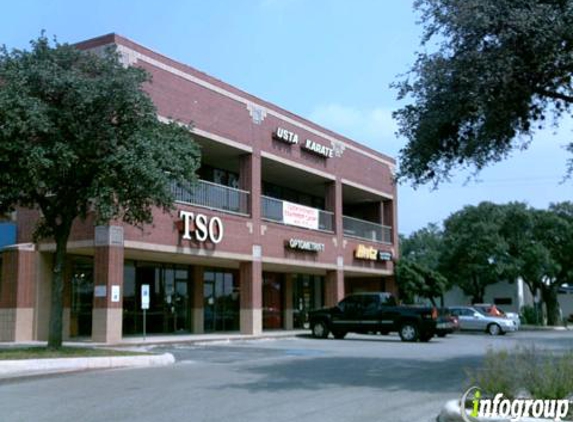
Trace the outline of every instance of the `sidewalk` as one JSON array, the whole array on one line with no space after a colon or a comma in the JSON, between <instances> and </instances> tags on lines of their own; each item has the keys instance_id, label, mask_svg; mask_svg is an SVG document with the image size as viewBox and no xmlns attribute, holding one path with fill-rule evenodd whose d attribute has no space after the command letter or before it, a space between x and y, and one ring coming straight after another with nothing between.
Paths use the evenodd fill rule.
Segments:
<instances>
[{"instance_id":1,"label":"sidewalk","mask_svg":"<svg viewBox=\"0 0 573 422\"><path fill-rule=\"evenodd\" d=\"M549 326L527 325L521 325L519 329L519 331L572 331L573 329L573 324L571 327L567 326L568 327L562 326Z\"/></svg>"},{"instance_id":2,"label":"sidewalk","mask_svg":"<svg viewBox=\"0 0 573 422\"><path fill-rule=\"evenodd\" d=\"M175 363L175 358L169 352L161 355L153 355L102 357L57 358L43 359L0 360L0 381L10 379L60 373L99 369L124 368L163 366ZM235 341L257 340L286 338L309 333L308 330L295 330L291 331L276 331L266 332L259 335L229 334L171 335L172 336L156 335L145 337L124 337L121 342L114 344L97 343L88 340L82 341L65 341L63 346L76 347L88 347L114 349L137 350L142 347L169 344L189 343L193 344L224 343ZM22 343L0 343L0 349L34 346L40 347L45 346L46 342L35 341Z\"/></svg>"},{"instance_id":3,"label":"sidewalk","mask_svg":"<svg viewBox=\"0 0 573 422\"><path fill-rule=\"evenodd\" d=\"M83 347L101 347L112 348L121 347L159 345L164 344L187 343L199 344L204 343L218 343L236 341L255 340L272 339L294 337L301 335L310 334L310 330L279 330L275 331L266 331L258 335L250 335L235 333L186 334L180 335L148 335L145 339L141 336L131 336L125 337L119 342L111 344L107 343L94 342L89 339L81 339L68 341L64 341L64 346ZM46 344L46 341L16 342L0 342L0 348L11 347L42 346Z\"/></svg>"}]
</instances>

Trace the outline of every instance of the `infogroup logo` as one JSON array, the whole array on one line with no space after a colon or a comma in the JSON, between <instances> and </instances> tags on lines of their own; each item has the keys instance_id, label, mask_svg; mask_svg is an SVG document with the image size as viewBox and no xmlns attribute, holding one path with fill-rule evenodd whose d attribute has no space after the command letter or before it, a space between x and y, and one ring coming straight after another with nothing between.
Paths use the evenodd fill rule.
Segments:
<instances>
[{"instance_id":1,"label":"infogroup logo","mask_svg":"<svg viewBox=\"0 0 573 422\"><path fill-rule=\"evenodd\" d=\"M557 421L561 421L569 413L569 400L513 399L504 398L502 393L495 394L492 398L485 398L478 387L471 387L462 395L460 405L462 419L467 422L476 422L480 420L475 418L499 418L516 422L528 417L550 419ZM472 402L471 411L465 408L467 402Z\"/></svg>"}]
</instances>

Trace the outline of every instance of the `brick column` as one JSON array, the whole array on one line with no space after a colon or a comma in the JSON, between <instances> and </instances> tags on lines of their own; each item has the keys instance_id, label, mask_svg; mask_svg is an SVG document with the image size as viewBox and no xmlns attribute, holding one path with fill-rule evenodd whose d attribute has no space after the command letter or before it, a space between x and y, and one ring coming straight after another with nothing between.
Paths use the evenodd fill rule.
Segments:
<instances>
[{"instance_id":1,"label":"brick column","mask_svg":"<svg viewBox=\"0 0 573 422\"><path fill-rule=\"evenodd\" d=\"M345 293L343 265L344 267L344 238L343 215L343 193L341 180L337 178L336 181L329 182L326 187L326 209L334 213L337 254L337 270L328 271L325 280L325 306L333 306L343 298Z\"/></svg>"},{"instance_id":2,"label":"brick column","mask_svg":"<svg viewBox=\"0 0 573 422\"><path fill-rule=\"evenodd\" d=\"M325 306L333 306L337 303L344 298L345 294L344 277L344 273L342 269L337 270L327 271L325 282Z\"/></svg>"},{"instance_id":3,"label":"brick column","mask_svg":"<svg viewBox=\"0 0 573 422\"><path fill-rule=\"evenodd\" d=\"M94 304L92 318L92 340L97 342L114 343L121 341L122 337L122 327L123 317L122 313L123 291L124 254L123 241L123 226L98 226L95 231L94 276ZM117 301L113 300L114 289L119 288L119 297Z\"/></svg>"},{"instance_id":4,"label":"brick column","mask_svg":"<svg viewBox=\"0 0 573 422\"><path fill-rule=\"evenodd\" d=\"M27 245L13 248L6 248L2 254L2 270L0 292L0 341L10 341L19 342L35 340L34 318L35 306L36 278L36 272L38 253L34 249L33 245Z\"/></svg>"},{"instance_id":5,"label":"brick column","mask_svg":"<svg viewBox=\"0 0 573 422\"><path fill-rule=\"evenodd\" d=\"M284 286L283 284L284 292L284 321L283 325L285 330L294 330L294 320L293 297L293 293L294 276L290 273L286 273L284 279Z\"/></svg>"},{"instance_id":6,"label":"brick column","mask_svg":"<svg viewBox=\"0 0 573 422\"><path fill-rule=\"evenodd\" d=\"M241 333L255 335L262 333L262 264L261 259L262 255L261 236L261 194L262 190L261 157L259 150L253 150L252 154L242 155L240 166L240 184L241 188L250 192L249 199L249 211L251 218L251 224L253 247L253 262L240 262L240 327Z\"/></svg>"},{"instance_id":7,"label":"brick column","mask_svg":"<svg viewBox=\"0 0 573 422\"><path fill-rule=\"evenodd\" d=\"M339 245L342 241L343 235L343 201L342 184L339 178L335 181L331 181L326 184L325 195L325 206L326 210L334 213L334 230L339 240Z\"/></svg>"},{"instance_id":8,"label":"brick column","mask_svg":"<svg viewBox=\"0 0 573 422\"><path fill-rule=\"evenodd\" d=\"M196 334L200 334L204 333L204 267L198 266L194 266L192 270L192 296L191 301L192 323L192 333Z\"/></svg>"},{"instance_id":9,"label":"brick column","mask_svg":"<svg viewBox=\"0 0 573 422\"><path fill-rule=\"evenodd\" d=\"M262 333L262 264L260 259L249 262L244 262L240 263L240 329L242 334L258 335Z\"/></svg>"},{"instance_id":10,"label":"brick column","mask_svg":"<svg viewBox=\"0 0 573 422\"><path fill-rule=\"evenodd\" d=\"M261 195L262 189L261 176L261 157L259 151L253 151L253 153L244 155L241 157L240 166L240 174L239 176L240 188L250 192L249 197L248 212L249 212L254 225L259 225L261 216ZM260 233L253 233L258 237Z\"/></svg>"}]
</instances>

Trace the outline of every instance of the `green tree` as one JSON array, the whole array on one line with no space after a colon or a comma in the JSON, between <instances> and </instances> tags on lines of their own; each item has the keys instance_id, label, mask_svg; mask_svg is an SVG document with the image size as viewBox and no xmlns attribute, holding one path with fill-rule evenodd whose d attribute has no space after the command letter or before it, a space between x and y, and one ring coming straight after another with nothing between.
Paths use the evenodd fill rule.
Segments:
<instances>
[{"instance_id":1,"label":"green tree","mask_svg":"<svg viewBox=\"0 0 573 422\"><path fill-rule=\"evenodd\" d=\"M442 296L448 286L448 281L443 275L436 271L430 269L407 258L401 258L396 265L396 278L400 296L405 303L414 303L416 297L423 298L430 300L433 306L436 306L435 298Z\"/></svg>"},{"instance_id":2,"label":"green tree","mask_svg":"<svg viewBox=\"0 0 573 422\"><path fill-rule=\"evenodd\" d=\"M488 164L505 158L513 149L527 146L535 129L542 127L549 116L557 122L564 113L569 114L573 100L573 2L569 0L417 0L414 7L420 12L424 30L421 52L405 80L394 84L398 91L398 98L412 101L394 113L399 125L399 133L407 138L407 144L401 153L399 178L408 178L417 184L446 179L455 166L471 166L479 170ZM573 161L569 160L569 172L572 172ZM567 148L573 153L573 142Z\"/></svg>"},{"instance_id":3,"label":"green tree","mask_svg":"<svg viewBox=\"0 0 573 422\"><path fill-rule=\"evenodd\" d=\"M467 295L471 296L473 303L483 302L486 287L506 277L508 268L508 261L507 256L508 246L500 232L503 215L499 206L489 202L483 202L476 206L467 206L447 218L444 223L444 244L440 267L442 272L452 284L460 287Z\"/></svg>"},{"instance_id":4,"label":"green tree","mask_svg":"<svg viewBox=\"0 0 573 422\"><path fill-rule=\"evenodd\" d=\"M35 232L36 239L52 238L56 245L53 273L48 347L59 348L62 342L62 271L72 224L93 214L97 222L105 223L116 218L135 225L151 222L153 207L171 210L174 199L170 190L170 182L192 183L200 161L200 155L187 127L175 123L165 124L158 121L156 110L150 98L142 89L145 83L150 83L150 76L142 69L122 66L118 55L111 51L101 55L80 51L68 44L50 43L43 34L31 44L30 51L0 49L0 181L0 212L18 207L33 208L40 211L41 218Z\"/></svg>"},{"instance_id":5,"label":"green tree","mask_svg":"<svg viewBox=\"0 0 573 422\"><path fill-rule=\"evenodd\" d=\"M416 296L429 299L435 307L435 298L442 296L448 286L448 281L438 270L442 245L442 233L437 225L429 224L428 226L413 233L408 237L400 236L400 243L401 257L396 266L396 278L400 293L400 297L407 303L413 303Z\"/></svg>"},{"instance_id":6,"label":"green tree","mask_svg":"<svg viewBox=\"0 0 573 422\"><path fill-rule=\"evenodd\" d=\"M558 290L561 285L573 282L573 202L564 202L551 205L548 211L539 211L537 220L536 234L542 245L547 249L549 258L548 263L545 267L547 269L545 277L537 284L541 291L542 299L546 306L548 325L557 325L561 323L559 316Z\"/></svg>"},{"instance_id":7,"label":"green tree","mask_svg":"<svg viewBox=\"0 0 573 422\"><path fill-rule=\"evenodd\" d=\"M437 270L439 266L441 252L443 240L443 234L438 225L431 223L428 226L414 232L408 237L400 236L400 247L401 257L410 259L421 265L433 270Z\"/></svg>"},{"instance_id":8,"label":"green tree","mask_svg":"<svg viewBox=\"0 0 573 422\"><path fill-rule=\"evenodd\" d=\"M507 264L506 273L509 279L515 280L520 277L534 296L539 288L542 294L542 301L547 305L548 325L555 325L558 321L558 307L556 277L561 268L554 253L551 249L549 243L554 234L555 228L559 231L563 229L563 224L554 213L543 210L536 210L523 203L510 203L501 207L503 214L503 222L501 228L501 233L507 245Z\"/></svg>"}]
</instances>

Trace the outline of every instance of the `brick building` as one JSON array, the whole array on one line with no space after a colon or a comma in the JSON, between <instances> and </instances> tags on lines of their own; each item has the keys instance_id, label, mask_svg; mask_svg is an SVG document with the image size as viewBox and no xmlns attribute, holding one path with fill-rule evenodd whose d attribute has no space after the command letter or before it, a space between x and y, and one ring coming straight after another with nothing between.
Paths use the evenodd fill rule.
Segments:
<instances>
[{"instance_id":1,"label":"brick building","mask_svg":"<svg viewBox=\"0 0 573 422\"><path fill-rule=\"evenodd\" d=\"M396 189L392 182L395 160L194 69L163 56L118 35L111 34L77 44L81 48L96 51L114 43L126 64L142 67L152 74L153 83L146 87L158 109L159 118L193 122L193 135L203 151L200 183L191 190L173 185L177 203L173 213L154 212L154 223L141 230L128 225L95 226L91 221L75 223L68 246L69 256L65 271L64 310L64 338L85 338L112 343L125 336L142 334L142 290L148 290L147 332L166 334L238 331L255 335L263 330L303 328L307 310L335 303L348 293L359 291L394 291L393 260L397 253ZM53 243L33 244L31 234L37 213L21 209L0 225L0 341L47 340Z\"/></svg>"}]
</instances>

